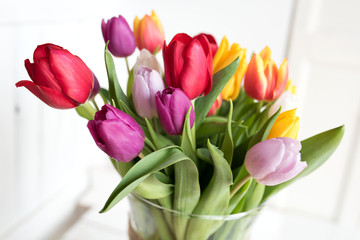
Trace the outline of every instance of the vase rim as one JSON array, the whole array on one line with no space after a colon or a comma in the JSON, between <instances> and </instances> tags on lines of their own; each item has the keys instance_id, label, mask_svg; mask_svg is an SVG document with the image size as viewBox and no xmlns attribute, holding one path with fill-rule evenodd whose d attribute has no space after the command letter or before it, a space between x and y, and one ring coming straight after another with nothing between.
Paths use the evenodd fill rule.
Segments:
<instances>
[{"instance_id":1,"label":"vase rim","mask_svg":"<svg viewBox=\"0 0 360 240\"><path fill-rule=\"evenodd\" d=\"M257 207L249 210L248 211L234 214L222 215L201 215L189 213L179 212L179 211L167 208L164 207L154 203L134 193L131 193L130 195L160 210L169 212L173 214L188 216L189 218L193 218L211 220L227 221L240 219L241 218L252 215L252 214L256 213L262 209L265 203L263 203Z\"/></svg>"}]
</instances>

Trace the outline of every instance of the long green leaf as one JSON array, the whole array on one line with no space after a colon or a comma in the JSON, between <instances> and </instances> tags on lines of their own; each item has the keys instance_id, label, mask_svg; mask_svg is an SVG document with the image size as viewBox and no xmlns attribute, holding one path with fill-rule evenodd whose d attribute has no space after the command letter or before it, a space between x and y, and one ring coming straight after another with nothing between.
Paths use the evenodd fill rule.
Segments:
<instances>
[{"instance_id":1,"label":"long green leaf","mask_svg":"<svg viewBox=\"0 0 360 240\"><path fill-rule=\"evenodd\" d=\"M186 160L192 161L180 150L179 146L171 146L159 150L152 153L148 155L135 164L126 174L114 190L108 199L100 213L105 212L109 210L117 203L130 193L143 181L151 174L163 169L175 163Z\"/></svg>"},{"instance_id":2,"label":"long green leaf","mask_svg":"<svg viewBox=\"0 0 360 240\"><path fill-rule=\"evenodd\" d=\"M211 90L209 94L205 96L197 98L195 102L195 111L196 117L195 124L196 128L200 127L201 124L204 118L205 118L211 107L229 80L235 73L238 67L240 62L239 58L237 58L229 65L215 74L213 77L213 85Z\"/></svg>"},{"instance_id":3,"label":"long green leaf","mask_svg":"<svg viewBox=\"0 0 360 240\"><path fill-rule=\"evenodd\" d=\"M224 154L224 158L226 159L230 166L231 166L233 155L234 149L234 145L232 135L232 125L233 105L231 98L230 100L230 107L228 117L227 126L224 139L221 150Z\"/></svg>"},{"instance_id":4,"label":"long green leaf","mask_svg":"<svg viewBox=\"0 0 360 240\"><path fill-rule=\"evenodd\" d=\"M158 178L156 178L154 174L151 174L134 189L134 192L144 198L151 199L156 199L163 198L173 193L174 187L174 185L161 182Z\"/></svg>"},{"instance_id":5,"label":"long green leaf","mask_svg":"<svg viewBox=\"0 0 360 240\"><path fill-rule=\"evenodd\" d=\"M230 187L232 183L232 174L231 169L226 159L222 156L222 152L213 145L208 140L208 148L210 152L214 165L214 170L213 175L208 185L205 189L201 196L200 200L193 213L199 215L223 215L225 212L229 204L230 192ZM221 226L222 222L207 222L203 220L192 218L189 222L187 232L186 239L190 240L207 239L211 234L215 232L218 227Z\"/></svg>"},{"instance_id":6,"label":"long green leaf","mask_svg":"<svg viewBox=\"0 0 360 240\"><path fill-rule=\"evenodd\" d=\"M335 128L321 133L304 140L301 142L302 148L300 152L301 154L301 160L306 162L308 166L296 177L288 181L275 186L267 186L265 190L264 196L262 201L264 201L270 196L276 193L295 181L311 173L321 166L334 152L340 143L343 137L345 129L343 125L339 127Z\"/></svg>"},{"instance_id":7,"label":"long green leaf","mask_svg":"<svg viewBox=\"0 0 360 240\"><path fill-rule=\"evenodd\" d=\"M108 42L105 47L105 54L104 54L107 73L108 77L110 98L114 100L116 107L120 109L120 100L121 100L128 106L130 106L128 100L121 87L118 81L118 80L113 59L109 51L108 50Z\"/></svg>"}]
</instances>

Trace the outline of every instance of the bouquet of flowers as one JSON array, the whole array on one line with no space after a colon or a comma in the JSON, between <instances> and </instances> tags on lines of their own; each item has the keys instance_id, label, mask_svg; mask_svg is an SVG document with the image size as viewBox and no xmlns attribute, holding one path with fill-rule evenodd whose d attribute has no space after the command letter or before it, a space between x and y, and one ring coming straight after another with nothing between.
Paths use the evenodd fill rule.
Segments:
<instances>
[{"instance_id":1,"label":"bouquet of flowers","mask_svg":"<svg viewBox=\"0 0 360 240\"><path fill-rule=\"evenodd\" d=\"M183 33L176 34L168 45L164 40L164 31L155 11L141 19L135 18L133 32L122 15L103 22L101 26L105 44L105 63L108 77L109 89L101 88L95 76L82 60L61 47L53 44L39 45L34 52L33 61L25 60L25 66L32 81L19 81L16 86L24 86L49 106L61 109L75 108L79 115L89 120L87 126L97 146L109 156L114 167L122 178L100 212L107 212L117 203L130 194L133 211L129 231L130 239L243 239L252 220L249 216L256 215L268 198L293 182L311 173L325 162L335 150L343 137L344 127L335 128L301 141L297 139L300 118L296 116L295 88L289 79L287 59L282 62L279 68L271 58L270 48L266 47L258 54L253 53L248 63L245 50L235 43L230 46L225 36L219 46L212 35L202 34L192 37ZM113 56L125 58L128 69L128 80L126 92L121 88L116 74ZM134 53L136 46L141 50L135 66L130 67L126 58ZM155 55L162 50L164 73ZM104 106L98 108L99 99Z\"/></svg>"}]
</instances>

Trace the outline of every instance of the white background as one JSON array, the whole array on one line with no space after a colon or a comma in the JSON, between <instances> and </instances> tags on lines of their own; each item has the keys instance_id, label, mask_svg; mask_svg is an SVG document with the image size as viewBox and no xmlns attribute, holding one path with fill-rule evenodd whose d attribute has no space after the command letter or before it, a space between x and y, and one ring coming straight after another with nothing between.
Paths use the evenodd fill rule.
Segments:
<instances>
[{"instance_id":1,"label":"white background","mask_svg":"<svg viewBox=\"0 0 360 240\"><path fill-rule=\"evenodd\" d=\"M297 85L301 104L299 111L301 122L300 138L302 139L319 132L346 123L346 132L344 141L334 156L317 172L281 193L269 205L269 209L260 220L256 229L263 229L268 239L335 239L343 235L345 239L355 239L359 236L360 210L359 181L357 177L360 173L359 144L360 70L359 53L360 31L359 2L355 0L329 0L223 1L97 1L74 0L56 1L35 0L31 1L21 0L6 1L0 0L0 100L1 104L0 135L0 239L48 239L54 236L72 236L77 229L72 228L70 235L60 231L66 222L75 222L73 213L78 213L79 205L90 204L90 216L97 223L91 228L109 223L96 213L117 183L117 177L109 177L113 172L99 174L95 171L109 166L106 157L95 145L86 128L86 121L77 117L74 110L61 111L49 108L23 88L15 89L15 82L29 78L22 62L27 58L31 59L33 51L38 44L49 42L60 45L81 57L96 74L102 86L107 86L106 74L103 61L104 44L100 28L101 19L123 14L132 28L132 21L137 14L139 18L155 9L163 24L167 42L179 31L193 35L203 32L214 34L219 44L225 34L231 43L236 42L248 49L248 56L254 51L258 52L266 45L271 47L274 61L279 64L285 56L289 58L290 76ZM124 60L118 59L116 65L121 84L125 86L126 73ZM114 218L121 211L107 213ZM131 64L135 63L136 54L129 59ZM107 175L112 181L98 179Z\"/></svg>"}]
</instances>

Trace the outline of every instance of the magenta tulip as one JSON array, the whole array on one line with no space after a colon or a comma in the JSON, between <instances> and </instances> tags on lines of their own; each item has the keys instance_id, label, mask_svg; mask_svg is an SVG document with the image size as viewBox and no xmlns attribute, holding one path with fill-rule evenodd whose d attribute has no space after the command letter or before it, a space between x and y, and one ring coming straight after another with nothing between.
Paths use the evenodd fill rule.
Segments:
<instances>
[{"instance_id":1,"label":"magenta tulip","mask_svg":"<svg viewBox=\"0 0 360 240\"><path fill-rule=\"evenodd\" d=\"M131 55L135 51L136 45L135 37L124 17L123 18L120 14L119 17L114 17L105 22L103 18L101 26L103 37L106 43L109 41L108 49L114 56L119 57L127 57Z\"/></svg>"},{"instance_id":2,"label":"magenta tulip","mask_svg":"<svg viewBox=\"0 0 360 240\"><path fill-rule=\"evenodd\" d=\"M187 112L191 106L190 121L190 127L192 127L194 123L195 119L195 113L192 105L190 100L182 90L175 88L170 87L163 90L162 93L158 92L155 97L155 100L159 118L161 125L166 132L171 135L179 135L182 133L183 127Z\"/></svg>"},{"instance_id":3,"label":"magenta tulip","mask_svg":"<svg viewBox=\"0 0 360 240\"><path fill-rule=\"evenodd\" d=\"M155 95L158 91L162 91L165 88L164 83L159 73L155 70L145 67L141 67L137 73L134 79L132 96L135 108L139 116L150 119L158 116L155 101Z\"/></svg>"},{"instance_id":4,"label":"magenta tulip","mask_svg":"<svg viewBox=\"0 0 360 240\"><path fill-rule=\"evenodd\" d=\"M98 147L115 160L124 162L128 162L135 158L143 149L145 136L140 126L131 116L110 105L105 104L100 111L96 112L94 119L89 121L87 126Z\"/></svg>"},{"instance_id":5,"label":"magenta tulip","mask_svg":"<svg viewBox=\"0 0 360 240\"><path fill-rule=\"evenodd\" d=\"M16 83L16 87L25 87L45 103L54 108L63 109L74 108L86 102L93 88L94 82L93 74L83 61L78 57L72 54L67 50L59 46L52 44L44 44L38 46L35 50L33 56L34 63L30 63L29 59L25 59L25 66L32 81L25 80Z\"/></svg>"},{"instance_id":6,"label":"magenta tulip","mask_svg":"<svg viewBox=\"0 0 360 240\"><path fill-rule=\"evenodd\" d=\"M266 185L273 186L289 180L295 177L307 166L307 162L302 162L300 153L301 145L300 141L290 138L282 138L273 138L260 142L252 147L247 153L245 157L245 166L250 175L260 183Z\"/></svg>"}]
</instances>

